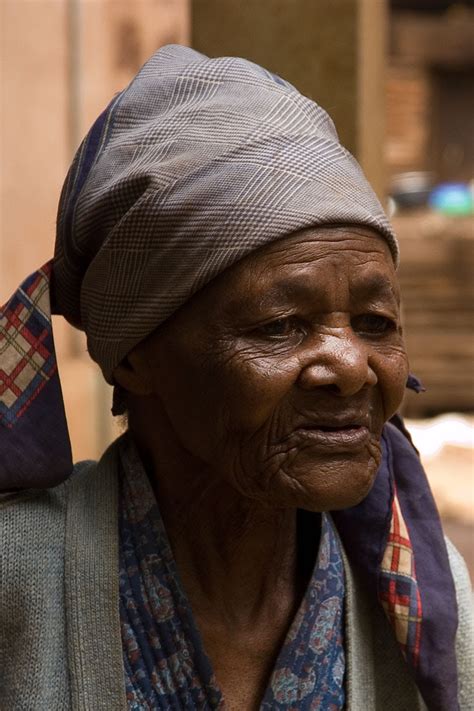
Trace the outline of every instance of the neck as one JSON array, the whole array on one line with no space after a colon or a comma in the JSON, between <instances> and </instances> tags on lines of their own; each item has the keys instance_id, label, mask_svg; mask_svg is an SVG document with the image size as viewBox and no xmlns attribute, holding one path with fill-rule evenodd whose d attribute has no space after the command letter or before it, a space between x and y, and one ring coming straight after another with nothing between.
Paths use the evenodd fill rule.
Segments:
<instances>
[{"instance_id":1,"label":"neck","mask_svg":"<svg viewBox=\"0 0 474 711\"><path fill-rule=\"evenodd\" d=\"M170 436L143 437L131 422L131 430L155 490L160 509L182 582L196 615L219 619L225 624L252 624L267 611L284 606L289 619L294 615L307 583L307 573L298 565L297 514L294 509L276 509L245 499L221 477L217 477L207 466L183 453ZM157 441L161 444L156 448L148 444Z\"/></svg>"},{"instance_id":2,"label":"neck","mask_svg":"<svg viewBox=\"0 0 474 711\"><path fill-rule=\"evenodd\" d=\"M213 610L220 616L244 623L255 621L264 606L277 600L295 600L298 595L296 516L295 511L268 511L241 501L237 496L233 500L223 486L210 487L200 498L196 506L189 506L184 520L177 522L175 516L167 511L165 523L171 533L171 540L177 562L185 584L191 597L203 610Z\"/></svg>"}]
</instances>

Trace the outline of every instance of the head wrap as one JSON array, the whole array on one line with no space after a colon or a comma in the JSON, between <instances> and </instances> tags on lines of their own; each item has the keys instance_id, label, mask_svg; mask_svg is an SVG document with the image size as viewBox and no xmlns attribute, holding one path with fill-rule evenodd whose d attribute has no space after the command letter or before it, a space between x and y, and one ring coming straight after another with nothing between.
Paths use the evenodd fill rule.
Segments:
<instances>
[{"instance_id":1,"label":"head wrap","mask_svg":"<svg viewBox=\"0 0 474 711\"><path fill-rule=\"evenodd\" d=\"M255 249L302 228L335 223L368 225L387 240L395 261L399 258L397 243L378 200L354 158L340 144L332 121L322 108L296 91L291 85L249 61L237 58L208 58L188 48L171 46L161 49L145 65L126 90L117 96L96 122L79 149L64 186L59 208L54 268L57 305L67 320L86 331L90 356L99 363L107 380L112 383L112 370L134 346L154 330L212 278Z\"/></svg>"},{"instance_id":2,"label":"head wrap","mask_svg":"<svg viewBox=\"0 0 474 711\"><path fill-rule=\"evenodd\" d=\"M0 490L50 487L64 480L73 470L51 327L51 312L60 314L86 332L90 354L99 364L110 383L114 368L128 352L219 273L258 248L302 228L326 224L359 224L373 228L385 239L397 264L398 250L395 237L376 198L355 160L340 144L328 114L286 82L250 62L234 58L210 59L189 49L173 46L158 51L132 82L98 118L76 154L60 198L55 259L27 278L0 312ZM455 593L438 515L425 476L411 443L392 425L387 425L382 439L383 459L373 489L360 505L333 515L352 564L365 578L371 595L383 606L408 665L430 710L453 711L458 708L454 640L457 623ZM411 376L407 386L420 390L420 384Z\"/></svg>"}]
</instances>

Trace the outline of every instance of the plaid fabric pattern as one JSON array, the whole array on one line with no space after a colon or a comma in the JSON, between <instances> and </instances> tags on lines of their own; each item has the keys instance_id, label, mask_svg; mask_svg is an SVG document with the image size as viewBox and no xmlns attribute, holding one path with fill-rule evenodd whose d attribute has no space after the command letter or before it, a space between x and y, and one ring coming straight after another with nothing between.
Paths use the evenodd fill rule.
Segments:
<instances>
[{"instance_id":1,"label":"plaid fabric pattern","mask_svg":"<svg viewBox=\"0 0 474 711\"><path fill-rule=\"evenodd\" d=\"M54 487L68 477L72 470L71 449L55 353L51 317L50 285L52 272L52 262L48 262L24 281L4 307L0 308L0 453L0 492L9 492L20 489Z\"/></svg>"},{"instance_id":2,"label":"plaid fabric pattern","mask_svg":"<svg viewBox=\"0 0 474 711\"><path fill-rule=\"evenodd\" d=\"M155 53L127 88L117 96L96 122L79 149L64 186L59 209L55 261L55 289L59 308L67 319L87 332L89 354L99 363L109 383L113 369L133 347L153 331L211 279L255 249L300 229L327 224L360 224L376 229L388 242L396 262L398 255L396 240L379 203L356 161L340 144L332 121L320 106L299 94L291 85L249 61L228 57L211 59L186 47L168 46Z\"/></svg>"},{"instance_id":3,"label":"plaid fabric pattern","mask_svg":"<svg viewBox=\"0 0 474 711\"><path fill-rule=\"evenodd\" d=\"M379 581L379 599L390 622L394 629L396 638L407 661L416 669L419 660L421 637L422 611L421 598L415 570L415 563L412 546L406 524L403 517L396 491L393 498L391 524L386 546L380 568Z\"/></svg>"},{"instance_id":4,"label":"plaid fabric pattern","mask_svg":"<svg viewBox=\"0 0 474 711\"><path fill-rule=\"evenodd\" d=\"M0 424L11 429L26 412L46 384L56 372L57 368L52 338L49 287L52 263L48 263L25 280L13 296L0 311Z\"/></svg>"}]
</instances>

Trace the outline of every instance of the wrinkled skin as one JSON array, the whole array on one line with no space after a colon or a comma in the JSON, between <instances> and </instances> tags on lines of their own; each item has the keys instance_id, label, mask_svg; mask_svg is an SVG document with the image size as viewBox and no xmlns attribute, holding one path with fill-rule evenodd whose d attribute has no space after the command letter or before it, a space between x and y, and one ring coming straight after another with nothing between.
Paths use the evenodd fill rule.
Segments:
<instances>
[{"instance_id":1,"label":"wrinkled skin","mask_svg":"<svg viewBox=\"0 0 474 711\"><path fill-rule=\"evenodd\" d=\"M182 447L201 467L204 462L211 476L221 477L244 496L268 505L298 507L319 511L354 506L369 492L380 460L380 436L384 422L395 412L401 402L407 375L407 363L400 325L398 288L391 255L383 239L359 227L348 231L327 228L305 232L276 243L246 258L221 276L183 307L170 322L142 345L143 366L151 394L163 410ZM368 436L355 443L323 442L314 431L319 424L337 425L339 419L346 426L351 423L368 427Z\"/></svg>"},{"instance_id":2,"label":"wrinkled skin","mask_svg":"<svg viewBox=\"0 0 474 711\"><path fill-rule=\"evenodd\" d=\"M130 427L155 488L181 578L229 711L258 709L279 650L303 596L317 548L318 532L307 542L311 553L309 563L302 567L297 529L297 507L316 512L354 506L370 491L380 460L380 437L384 422L398 409L409 370L400 326L398 287L391 255L385 241L365 227L314 228L288 237L255 252L220 275L179 310L163 327L134 349L115 372L116 381L128 391Z\"/></svg>"}]
</instances>

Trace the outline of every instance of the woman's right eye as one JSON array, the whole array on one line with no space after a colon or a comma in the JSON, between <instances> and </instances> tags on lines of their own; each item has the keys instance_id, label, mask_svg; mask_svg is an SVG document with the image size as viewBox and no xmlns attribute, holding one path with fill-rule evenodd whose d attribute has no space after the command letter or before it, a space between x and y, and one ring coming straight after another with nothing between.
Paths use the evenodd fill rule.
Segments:
<instances>
[{"instance_id":1,"label":"woman's right eye","mask_svg":"<svg viewBox=\"0 0 474 711\"><path fill-rule=\"evenodd\" d=\"M289 318L280 318L262 325L255 329L256 334L265 338L273 339L275 340L287 338L299 331L293 319Z\"/></svg>"}]
</instances>

